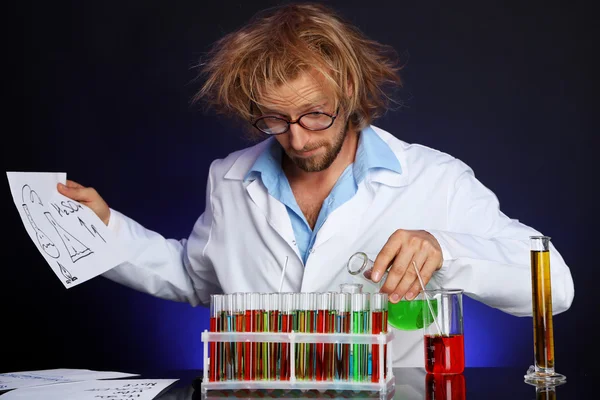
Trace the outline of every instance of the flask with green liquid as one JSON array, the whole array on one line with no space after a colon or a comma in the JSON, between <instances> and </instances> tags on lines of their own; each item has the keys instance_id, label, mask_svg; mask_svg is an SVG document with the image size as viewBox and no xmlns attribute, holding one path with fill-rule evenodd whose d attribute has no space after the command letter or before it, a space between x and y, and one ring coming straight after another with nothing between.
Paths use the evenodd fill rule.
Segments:
<instances>
[{"instance_id":1,"label":"flask with green liquid","mask_svg":"<svg viewBox=\"0 0 600 400\"><path fill-rule=\"evenodd\" d=\"M411 301L404 298L394 304L391 300L388 304L388 323L397 329L402 330L418 330L424 328L424 317L423 312L429 313L427 305L422 293L421 293ZM386 271L378 283L371 280L371 275L374 262L363 252L357 252L350 257L347 263L347 270L352 275L360 277L371 285L374 285L379 292L387 276L388 272ZM437 314L437 308L435 302L431 304L434 308L433 312Z\"/></svg>"}]
</instances>

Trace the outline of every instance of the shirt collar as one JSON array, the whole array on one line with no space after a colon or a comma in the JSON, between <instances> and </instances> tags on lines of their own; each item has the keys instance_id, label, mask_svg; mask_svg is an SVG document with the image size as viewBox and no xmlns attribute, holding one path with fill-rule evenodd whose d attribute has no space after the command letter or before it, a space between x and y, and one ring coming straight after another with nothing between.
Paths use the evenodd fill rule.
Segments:
<instances>
[{"instance_id":1,"label":"shirt collar","mask_svg":"<svg viewBox=\"0 0 600 400\"><path fill-rule=\"evenodd\" d=\"M262 151L252 166L248 171L244 177L244 181L255 178L260 175L265 186L269 186L269 184L274 182L278 179L279 171L281 170L282 152L281 146L279 144L276 140L272 140L270 144Z\"/></svg>"},{"instance_id":2,"label":"shirt collar","mask_svg":"<svg viewBox=\"0 0 600 400\"><path fill-rule=\"evenodd\" d=\"M400 163L392 150L369 125L361 131L353 168L353 172L357 185L365 178L368 171L372 169L386 169L401 174L402 172Z\"/></svg>"},{"instance_id":3,"label":"shirt collar","mask_svg":"<svg viewBox=\"0 0 600 400\"><path fill-rule=\"evenodd\" d=\"M374 131L372 127L369 126L361 131L353 168L353 172L356 184L359 184L365 177L368 171L372 169L386 169L401 174L402 170L399 160L386 142ZM244 181L255 178L260 174L263 183L267 186L278 179L279 174L281 170L282 150L279 144L276 140L272 140L270 144L260 154L252 166L245 175Z\"/></svg>"}]
</instances>

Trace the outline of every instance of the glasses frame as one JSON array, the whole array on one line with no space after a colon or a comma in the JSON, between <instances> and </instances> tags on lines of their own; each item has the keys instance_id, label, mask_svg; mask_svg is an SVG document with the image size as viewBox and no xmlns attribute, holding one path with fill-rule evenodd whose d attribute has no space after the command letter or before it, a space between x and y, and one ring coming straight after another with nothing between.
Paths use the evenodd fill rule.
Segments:
<instances>
[{"instance_id":1,"label":"glasses frame","mask_svg":"<svg viewBox=\"0 0 600 400\"><path fill-rule=\"evenodd\" d=\"M291 121L281 117L266 115L257 118L250 122L255 128L261 132L270 136L275 136L286 133L290 130L290 126L297 123L305 129L311 131L320 131L325 130L331 127L334 123L339 113L340 106L338 105L336 111L333 115L329 113L317 111L308 112L301 115L295 120ZM327 126L323 128L318 129L314 129L307 127L300 122L303 117L312 114L318 114L325 115L331 118L331 123ZM287 123L287 128L283 132L277 133L272 133L266 132L257 126L258 122L267 118L272 118L280 120Z\"/></svg>"}]
</instances>

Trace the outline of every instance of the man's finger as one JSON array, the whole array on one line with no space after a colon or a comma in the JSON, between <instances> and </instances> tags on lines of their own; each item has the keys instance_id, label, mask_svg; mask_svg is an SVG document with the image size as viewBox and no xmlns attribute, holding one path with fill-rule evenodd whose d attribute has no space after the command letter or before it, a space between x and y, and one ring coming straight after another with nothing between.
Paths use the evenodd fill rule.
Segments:
<instances>
[{"instance_id":1,"label":"man's finger","mask_svg":"<svg viewBox=\"0 0 600 400\"><path fill-rule=\"evenodd\" d=\"M420 275L423 281L423 285L427 285L434 273L437 269L437 262L433 258L428 258L424 264L420 269ZM417 280L409 290L407 293L407 299L411 300L412 298L416 297L421 290L421 283ZM409 293L412 293L412 297L409 299ZM414 266L411 267L414 268Z\"/></svg>"},{"instance_id":2,"label":"man's finger","mask_svg":"<svg viewBox=\"0 0 600 400\"><path fill-rule=\"evenodd\" d=\"M384 273L392 263L394 259L398 253L401 247L401 240L400 236L396 234L392 234L386 243L380 251L374 261L373 270L371 275L371 279L375 282L379 282Z\"/></svg>"},{"instance_id":3,"label":"man's finger","mask_svg":"<svg viewBox=\"0 0 600 400\"><path fill-rule=\"evenodd\" d=\"M76 182L71 180L67 180L66 182L66 186L70 188L84 188L84 186Z\"/></svg>"},{"instance_id":4,"label":"man's finger","mask_svg":"<svg viewBox=\"0 0 600 400\"><path fill-rule=\"evenodd\" d=\"M70 187L60 184L58 186L58 190L60 193L73 200L84 202L92 201L93 189L82 187Z\"/></svg>"},{"instance_id":5,"label":"man's finger","mask_svg":"<svg viewBox=\"0 0 600 400\"><path fill-rule=\"evenodd\" d=\"M407 261L402 260L404 271L404 275L402 279L394 290L394 294L395 294L400 298L406 297L406 295L410 288L416 283L418 284L418 278L413 263L420 269L424 263L426 259L426 254L418 252L413 253L411 258Z\"/></svg>"},{"instance_id":6,"label":"man's finger","mask_svg":"<svg viewBox=\"0 0 600 400\"><path fill-rule=\"evenodd\" d=\"M406 279L408 261L404 260L411 260L413 256L412 249L406 247L402 247L399 253L394 260L383 287L383 291L390 294L390 300L395 303L403 297L397 291L398 287L404 279ZM412 276L415 276L413 272Z\"/></svg>"}]
</instances>

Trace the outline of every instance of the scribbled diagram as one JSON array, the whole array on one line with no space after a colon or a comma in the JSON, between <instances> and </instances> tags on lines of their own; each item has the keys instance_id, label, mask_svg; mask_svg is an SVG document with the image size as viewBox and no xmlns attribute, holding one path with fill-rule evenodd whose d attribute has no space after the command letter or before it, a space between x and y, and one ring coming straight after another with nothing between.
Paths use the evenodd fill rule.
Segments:
<instances>
[{"instance_id":1,"label":"scribbled diagram","mask_svg":"<svg viewBox=\"0 0 600 400\"><path fill-rule=\"evenodd\" d=\"M71 273L59 262L57 262L61 273L66 279L65 283L68 284L72 283L73 281L77 280L77 277L71 275Z\"/></svg>"},{"instance_id":2,"label":"scribbled diagram","mask_svg":"<svg viewBox=\"0 0 600 400\"><path fill-rule=\"evenodd\" d=\"M50 213L51 212L43 212L50 223L55 229L62 241L70 256L73 263L84 257L88 256L94 252L88 247L68 232L60 225L58 223Z\"/></svg>"},{"instance_id":3,"label":"scribbled diagram","mask_svg":"<svg viewBox=\"0 0 600 400\"><path fill-rule=\"evenodd\" d=\"M96 228L93 224L89 225L91 226L91 230L90 227L89 229L86 223L80 218L78 216L78 219L81 225L85 227L88 232L94 237L100 237L101 240L106 243L106 241L100 234Z\"/></svg>"},{"instance_id":4,"label":"scribbled diagram","mask_svg":"<svg viewBox=\"0 0 600 400\"><path fill-rule=\"evenodd\" d=\"M59 280L55 281L69 290L102 274L127 260L131 253L130 249L120 243L111 231L92 209L85 204L62 194L58 185L67 182L66 172L38 172L6 171L12 198L27 235L44 262L48 264Z\"/></svg>"},{"instance_id":5,"label":"scribbled diagram","mask_svg":"<svg viewBox=\"0 0 600 400\"><path fill-rule=\"evenodd\" d=\"M30 188L28 184L22 187L22 199L23 203L22 205L28 220L35 232L38 243L41 249L48 255L53 258L60 258L60 252L52 240L38 227L33 218L25 199L28 197L30 203L35 204L37 199L38 205L43 206L43 204L37 193Z\"/></svg>"}]
</instances>

